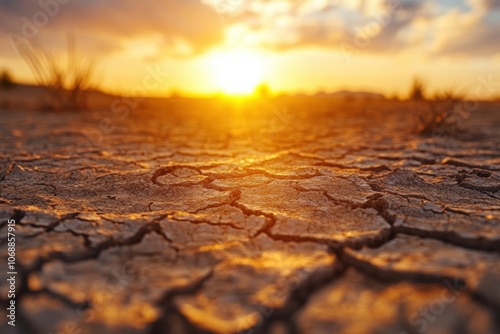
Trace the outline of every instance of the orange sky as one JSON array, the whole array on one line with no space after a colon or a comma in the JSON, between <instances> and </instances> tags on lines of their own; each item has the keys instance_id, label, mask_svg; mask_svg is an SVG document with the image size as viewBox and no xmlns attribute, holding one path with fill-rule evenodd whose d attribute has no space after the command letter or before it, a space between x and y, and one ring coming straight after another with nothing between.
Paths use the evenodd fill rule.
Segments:
<instances>
[{"instance_id":1,"label":"orange sky","mask_svg":"<svg viewBox=\"0 0 500 334\"><path fill-rule=\"evenodd\" d=\"M64 51L68 32L75 35L80 50L97 64L98 74L96 78L104 90L129 94L145 91L150 95L165 95L175 90L191 94L211 94L215 92L242 93L250 91L260 82L267 82L274 92L299 92L334 91L342 89L375 91L390 95L396 94L404 95L415 75L424 78L432 91L452 88L463 92L474 99L500 95L500 46L498 34L500 30L500 0L445 0L441 1L419 0L208 0L109 0L105 1L61 0L24 1L0 0L0 68L7 68L18 81L32 81L30 70L16 53L12 42L39 41L56 55Z\"/></svg>"}]
</instances>

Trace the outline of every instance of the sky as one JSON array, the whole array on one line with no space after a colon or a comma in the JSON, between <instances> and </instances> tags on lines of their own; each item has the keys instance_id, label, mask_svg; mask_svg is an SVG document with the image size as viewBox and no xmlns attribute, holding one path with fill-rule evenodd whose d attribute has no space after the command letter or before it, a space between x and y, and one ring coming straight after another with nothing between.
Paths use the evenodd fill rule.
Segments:
<instances>
[{"instance_id":1,"label":"sky","mask_svg":"<svg viewBox=\"0 0 500 334\"><path fill-rule=\"evenodd\" d=\"M195 95L250 92L259 83L267 83L273 92L306 93L343 90L368 91L404 96L416 75L422 78L432 91L453 89L476 99L500 95L500 0L202 0L42 0L36 1L14 0L0 0L0 69L7 69L18 81L29 82L34 80L29 68L15 49L24 43L39 43L56 57L63 57L69 35L74 36L78 51L96 65L95 81L105 91L133 95L143 93L156 96L167 95L174 91Z\"/></svg>"}]
</instances>

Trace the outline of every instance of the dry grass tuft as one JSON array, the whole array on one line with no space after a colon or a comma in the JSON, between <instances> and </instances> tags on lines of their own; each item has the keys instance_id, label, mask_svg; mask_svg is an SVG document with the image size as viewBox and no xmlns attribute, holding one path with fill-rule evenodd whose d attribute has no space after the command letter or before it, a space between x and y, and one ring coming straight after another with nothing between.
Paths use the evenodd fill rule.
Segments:
<instances>
[{"instance_id":1,"label":"dry grass tuft","mask_svg":"<svg viewBox=\"0 0 500 334\"><path fill-rule=\"evenodd\" d=\"M425 100L425 98L426 84L419 78L415 78L411 87L409 95L409 99L413 101L421 101Z\"/></svg>"},{"instance_id":2,"label":"dry grass tuft","mask_svg":"<svg viewBox=\"0 0 500 334\"><path fill-rule=\"evenodd\" d=\"M419 119L420 123L417 130L417 133L423 135L432 135L455 136L460 129L460 124L464 118L468 117L468 114L464 111L462 103L464 96L451 90L450 90L435 94L432 100L428 101L428 108L425 114L420 115Z\"/></svg>"},{"instance_id":3,"label":"dry grass tuft","mask_svg":"<svg viewBox=\"0 0 500 334\"><path fill-rule=\"evenodd\" d=\"M47 93L47 100L43 108L49 110L72 110L74 111L87 109L87 93L92 87L92 81L95 70L94 64L83 57L76 52L74 38L70 36L68 39L66 61L63 61L49 52L40 44L28 42L20 47L21 54L33 73L36 81L39 86L44 87Z\"/></svg>"},{"instance_id":4,"label":"dry grass tuft","mask_svg":"<svg viewBox=\"0 0 500 334\"><path fill-rule=\"evenodd\" d=\"M14 81L12 78L11 74L6 70L4 70L0 76L0 89L10 89L14 87L15 85Z\"/></svg>"}]
</instances>

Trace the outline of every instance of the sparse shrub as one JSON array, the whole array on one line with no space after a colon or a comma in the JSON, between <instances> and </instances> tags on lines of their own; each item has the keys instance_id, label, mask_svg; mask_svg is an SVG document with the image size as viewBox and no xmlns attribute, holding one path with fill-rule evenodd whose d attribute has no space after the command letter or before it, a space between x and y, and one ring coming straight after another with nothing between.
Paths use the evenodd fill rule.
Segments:
<instances>
[{"instance_id":1,"label":"sparse shrub","mask_svg":"<svg viewBox=\"0 0 500 334\"><path fill-rule=\"evenodd\" d=\"M5 89L9 89L13 88L15 84L10 73L6 70L4 70L0 76L0 88Z\"/></svg>"},{"instance_id":2,"label":"sparse shrub","mask_svg":"<svg viewBox=\"0 0 500 334\"><path fill-rule=\"evenodd\" d=\"M422 135L434 135L455 136L459 130L462 120L468 117L468 113L464 110L461 102L464 98L464 96L451 90L440 93L437 93L432 100L428 102L428 109L426 113L420 116L420 124L416 132Z\"/></svg>"},{"instance_id":3,"label":"sparse shrub","mask_svg":"<svg viewBox=\"0 0 500 334\"><path fill-rule=\"evenodd\" d=\"M387 99L390 101L400 101L400 98L397 92L395 92L391 94Z\"/></svg>"},{"instance_id":4,"label":"sparse shrub","mask_svg":"<svg viewBox=\"0 0 500 334\"><path fill-rule=\"evenodd\" d=\"M60 57L55 56L44 48L41 44L35 44L31 42L27 42L20 47L20 52L26 62L32 71L36 81L39 86L44 87L47 93L48 102L45 108L52 110L81 110L87 108L87 93L92 87L92 80L94 73L94 68L93 63L84 58L76 52L74 39L69 36L67 48L66 61L62 61Z\"/></svg>"},{"instance_id":5,"label":"sparse shrub","mask_svg":"<svg viewBox=\"0 0 500 334\"><path fill-rule=\"evenodd\" d=\"M417 78L415 78L412 85L409 96L410 100L417 101L421 101L425 100L425 84L421 79Z\"/></svg>"},{"instance_id":6,"label":"sparse shrub","mask_svg":"<svg viewBox=\"0 0 500 334\"><path fill-rule=\"evenodd\" d=\"M449 89L447 90L439 91L434 94L432 98L432 101L460 101L464 99L464 98L463 94L461 94L452 90L453 89Z\"/></svg>"},{"instance_id":7,"label":"sparse shrub","mask_svg":"<svg viewBox=\"0 0 500 334\"><path fill-rule=\"evenodd\" d=\"M267 83L261 83L255 88L254 95L260 98L261 98L265 99L270 97L270 89Z\"/></svg>"}]
</instances>

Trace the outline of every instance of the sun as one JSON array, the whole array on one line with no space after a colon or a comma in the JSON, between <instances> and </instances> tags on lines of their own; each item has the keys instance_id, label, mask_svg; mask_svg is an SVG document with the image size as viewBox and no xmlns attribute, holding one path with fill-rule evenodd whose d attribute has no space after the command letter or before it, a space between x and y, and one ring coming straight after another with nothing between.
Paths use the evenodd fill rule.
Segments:
<instances>
[{"instance_id":1,"label":"sun","mask_svg":"<svg viewBox=\"0 0 500 334\"><path fill-rule=\"evenodd\" d=\"M229 51L223 51L215 52L212 56L211 63L212 71L214 78L219 90L221 90L225 93L233 95L244 95L252 93L259 84L263 82L264 70L264 63L262 57L257 53L247 50L233 50Z\"/></svg>"}]
</instances>

